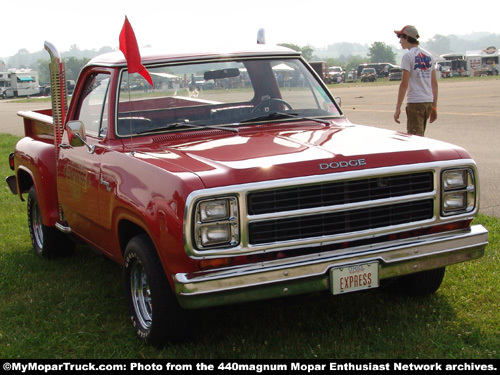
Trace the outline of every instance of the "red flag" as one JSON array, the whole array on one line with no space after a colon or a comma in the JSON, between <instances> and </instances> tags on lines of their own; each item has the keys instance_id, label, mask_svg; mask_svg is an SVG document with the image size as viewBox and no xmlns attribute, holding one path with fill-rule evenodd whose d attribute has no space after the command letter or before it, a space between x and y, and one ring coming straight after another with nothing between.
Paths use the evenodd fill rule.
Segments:
<instances>
[{"instance_id":1,"label":"red flag","mask_svg":"<svg viewBox=\"0 0 500 375\"><path fill-rule=\"evenodd\" d=\"M126 16L125 21L119 37L120 49L123 53L127 62L127 65L129 74L134 73L138 73L141 75L153 86L153 82L151 77L149 73L146 68L142 65L141 60L139 49L135 35L131 25Z\"/></svg>"}]
</instances>

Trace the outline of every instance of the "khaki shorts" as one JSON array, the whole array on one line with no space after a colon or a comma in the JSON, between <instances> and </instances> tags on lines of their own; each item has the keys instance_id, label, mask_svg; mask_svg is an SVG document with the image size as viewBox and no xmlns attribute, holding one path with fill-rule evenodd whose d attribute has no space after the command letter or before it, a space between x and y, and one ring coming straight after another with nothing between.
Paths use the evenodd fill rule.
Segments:
<instances>
[{"instance_id":1,"label":"khaki shorts","mask_svg":"<svg viewBox=\"0 0 500 375\"><path fill-rule=\"evenodd\" d=\"M427 121L430 115L432 107L432 103L407 103L406 109L407 119L407 133L412 134L423 136L425 132L426 128Z\"/></svg>"}]
</instances>

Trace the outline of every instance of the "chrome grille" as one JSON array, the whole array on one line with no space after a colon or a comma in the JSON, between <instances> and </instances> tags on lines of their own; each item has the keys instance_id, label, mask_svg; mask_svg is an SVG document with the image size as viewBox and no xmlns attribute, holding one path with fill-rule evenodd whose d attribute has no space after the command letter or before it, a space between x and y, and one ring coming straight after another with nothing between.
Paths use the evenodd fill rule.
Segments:
<instances>
[{"instance_id":1,"label":"chrome grille","mask_svg":"<svg viewBox=\"0 0 500 375\"><path fill-rule=\"evenodd\" d=\"M247 197L247 210L250 215L259 215L332 206L337 206L335 211L273 219L257 220L249 223L248 229L249 237L249 244L256 245L276 242L298 240L316 237L328 236L386 227L430 219L433 217L434 200L428 197L396 203L387 202L356 209L342 210L341 206L345 204L368 203L377 200L394 198L432 192L434 188L433 172L416 173L331 182L250 192Z\"/></svg>"},{"instance_id":2,"label":"chrome grille","mask_svg":"<svg viewBox=\"0 0 500 375\"><path fill-rule=\"evenodd\" d=\"M253 215L337 205L361 202L378 199L384 199L434 191L433 175L430 171L421 173L416 173L379 177L357 180L351 180L285 188L249 193L248 198L248 213Z\"/></svg>"},{"instance_id":3,"label":"chrome grille","mask_svg":"<svg viewBox=\"0 0 500 375\"><path fill-rule=\"evenodd\" d=\"M293 240L346 233L379 228L429 219L433 217L433 199L427 199L422 201L408 202L377 207L315 215L302 216L290 218L270 220L259 222L251 223L249 227L250 237L248 241L252 244L260 244L273 242Z\"/></svg>"}]
</instances>

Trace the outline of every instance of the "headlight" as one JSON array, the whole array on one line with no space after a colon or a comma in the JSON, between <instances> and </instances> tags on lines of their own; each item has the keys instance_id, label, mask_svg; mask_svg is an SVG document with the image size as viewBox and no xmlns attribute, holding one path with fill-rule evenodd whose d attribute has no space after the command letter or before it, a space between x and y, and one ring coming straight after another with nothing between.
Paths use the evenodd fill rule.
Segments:
<instances>
[{"instance_id":1,"label":"headlight","mask_svg":"<svg viewBox=\"0 0 500 375\"><path fill-rule=\"evenodd\" d=\"M220 198L204 199L199 201L196 205L195 214L194 232L196 247L201 250L209 248L230 246L230 248L239 244L239 221L237 197L222 197Z\"/></svg>"},{"instance_id":2,"label":"headlight","mask_svg":"<svg viewBox=\"0 0 500 375\"><path fill-rule=\"evenodd\" d=\"M464 213L474 210L476 203L476 191L474 175L473 171L468 168L462 168L443 171L442 176L442 214L446 216Z\"/></svg>"},{"instance_id":3,"label":"headlight","mask_svg":"<svg viewBox=\"0 0 500 375\"><path fill-rule=\"evenodd\" d=\"M199 203L199 212L200 216L199 218L201 222L208 222L216 220L223 220L228 218L230 213L229 212L229 206L228 208L229 201L226 199L218 199L220 200L203 201Z\"/></svg>"},{"instance_id":4,"label":"headlight","mask_svg":"<svg viewBox=\"0 0 500 375\"><path fill-rule=\"evenodd\" d=\"M459 189L467 187L468 175L467 170L463 169L461 170L451 170L443 172L443 186L445 191L448 190Z\"/></svg>"}]
</instances>

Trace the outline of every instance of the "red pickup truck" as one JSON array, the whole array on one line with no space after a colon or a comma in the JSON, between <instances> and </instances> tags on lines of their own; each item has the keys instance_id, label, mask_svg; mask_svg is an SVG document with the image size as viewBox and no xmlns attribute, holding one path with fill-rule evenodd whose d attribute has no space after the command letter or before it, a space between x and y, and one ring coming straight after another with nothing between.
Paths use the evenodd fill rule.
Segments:
<instances>
[{"instance_id":1,"label":"red pickup truck","mask_svg":"<svg viewBox=\"0 0 500 375\"><path fill-rule=\"evenodd\" d=\"M24 119L25 137L19 141L9 161L16 174L6 179L11 189L22 201L26 194L29 229L36 254L49 257L72 253L75 239L82 240L122 266L132 324L139 337L157 346L186 337L193 319L188 310L329 290L334 295L377 287L389 279L411 294L430 294L440 287L446 266L482 257L488 241L487 229L470 223L478 212L479 188L476 164L465 149L431 139L353 124L344 116L336 99L298 52L283 48L257 44L247 49L143 54L142 61L152 77L153 87L138 74L129 74L121 51L93 58L82 70L69 107L66 100L64 66L56 49L46 44L51 57L52 109L19 113Z\"/></svg>"}]
</instances>

